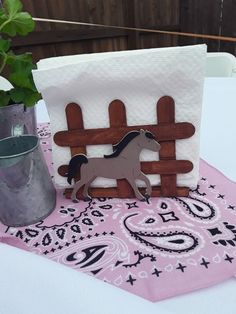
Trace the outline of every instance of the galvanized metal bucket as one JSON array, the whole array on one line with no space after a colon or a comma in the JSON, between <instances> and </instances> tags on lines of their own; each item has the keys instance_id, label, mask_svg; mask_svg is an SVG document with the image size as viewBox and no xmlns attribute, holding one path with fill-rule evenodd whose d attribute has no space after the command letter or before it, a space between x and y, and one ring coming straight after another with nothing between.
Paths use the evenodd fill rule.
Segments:
<instances>
[{"instance_id":1,"label":"galvanized metal bucket","mask_svg":"<svg viewBox=\"0 0 236 314\"><path fill-rule=\"evenodd\" d=\"M22 104L13 104L15 105L6 106L0 108L0 139L12 136L17 136L25 134L31 134L36 135L37 129L35 110L35 107L26 107Z\"/></svg>"},{"instance_id":2,"label":"galvanized metal bucket","mask_svg":"<svg viewBox=\"0 0 236 314\"><path fill-rule=\"evenodd\" d=\"M56 193L39 145L39 141L38 137L31 135L24 135L16 137L10 137L0 140L0 219L2 223L8 226L25 226L36 222L48 216L54 210L56 199Z\"/></svg>"}]
</instances>

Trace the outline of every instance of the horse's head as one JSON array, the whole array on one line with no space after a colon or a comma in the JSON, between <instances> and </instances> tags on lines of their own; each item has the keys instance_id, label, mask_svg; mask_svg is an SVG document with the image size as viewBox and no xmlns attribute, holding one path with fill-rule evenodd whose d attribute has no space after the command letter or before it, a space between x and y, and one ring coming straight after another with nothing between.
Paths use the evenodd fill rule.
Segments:
<instances>
[{"instance_id":1,"label":"horse's head","mask_svg":"<svg viewBox=\"0 0 236 314\"><path fill-rule=\"evenodd\" d=\"M139 143L140 147L151 150L151 151L158 152L160 150L161 146L155 139L155 136L150 132L146 130L145 132L143 129L141 129L139 139L140 137Z\"/></svg>"}]
</instances>

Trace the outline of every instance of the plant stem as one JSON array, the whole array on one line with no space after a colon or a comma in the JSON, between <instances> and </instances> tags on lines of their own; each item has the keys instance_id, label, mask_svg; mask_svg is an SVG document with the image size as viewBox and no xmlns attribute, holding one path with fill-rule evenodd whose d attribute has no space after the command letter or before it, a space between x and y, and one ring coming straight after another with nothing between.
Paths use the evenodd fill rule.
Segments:
<instances>
[{"instance_id":1,"label":"plant stem","mask_svg":"<svg viewBox=\"0 0 236 314\"><path fill-rule=\"evenodd\" d=\"M7 55L5 55L3 59L3 61L0 67L0 75L3 70L6 64L7 59Z\"/></svg>"},{"instance_id":2,"label":"plant stem","mask_svg":"<svg viewBox=\"0 0 236 314\"><path fill-rule=\"evenodd\" d=\"M6 25L12 20L10 19L7 20L3 23L2 24L0 27L0 32L5 26Z\"/></svg>"}]
</instances>

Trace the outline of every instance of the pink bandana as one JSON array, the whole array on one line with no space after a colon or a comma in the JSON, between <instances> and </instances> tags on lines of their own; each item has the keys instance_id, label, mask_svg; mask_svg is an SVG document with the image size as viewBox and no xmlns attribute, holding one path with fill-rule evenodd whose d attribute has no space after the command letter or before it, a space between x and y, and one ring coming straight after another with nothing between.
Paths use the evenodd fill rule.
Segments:
<instances>
[{"instance_id":1,"label":"pink bandana","mask_svg":"<svg viewBox=\"0 0 236 314\"><path fill-rule=\"evenodd\" d=\"M200 178L198 188L191 192L189 198L152 198L147 202L140 202L135 199L118 199L102 198L76 204L64 198L62 189L57 191L57 204L53 213L44 220L30 226L18 228L8 228L0 223L0 231L4 236L0 241L21 248L26 245L29 251L39 254L109 283L152 301L156 301L209 286L233 276L236 272L236 185L202 160L200 166ZM48 125L41 125L39 132L42 136L41 144L51 172L51 151Z\"/></svg>"}]
</instances>

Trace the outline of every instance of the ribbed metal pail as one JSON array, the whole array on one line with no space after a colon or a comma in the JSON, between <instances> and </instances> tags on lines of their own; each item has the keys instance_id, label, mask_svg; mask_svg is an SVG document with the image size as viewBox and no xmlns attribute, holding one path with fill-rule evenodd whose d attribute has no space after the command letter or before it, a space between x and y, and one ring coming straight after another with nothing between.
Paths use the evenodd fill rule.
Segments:
<instances>
[{"instance_id":1,"label":"ribbed metal pail","mask_svg":"<svg viewBox=\"0 0 236 314\"><path fill-rule=\"evenodd\" d=\"M22 104L15 104L10 106L0 107L0 139L12 136L18 136L24 134L29 134L36 135L37 130L35 110L35 107L26 107Z\"/></svg>"},{"instance_id":2,"label":"ribbed metal pail","mask_svg":"<svg viewBox=\"0 0 236 314\"><path fill-rule=\"evenodd\" d=\"M10 137L0 140L0 219L2 223L8 226L25 226L36 222L46 217L53 211L56 200L56 193L39 145L39 141L38 137L31 135L21 135L23 136Z\"/></svg>"}]
</instances>

